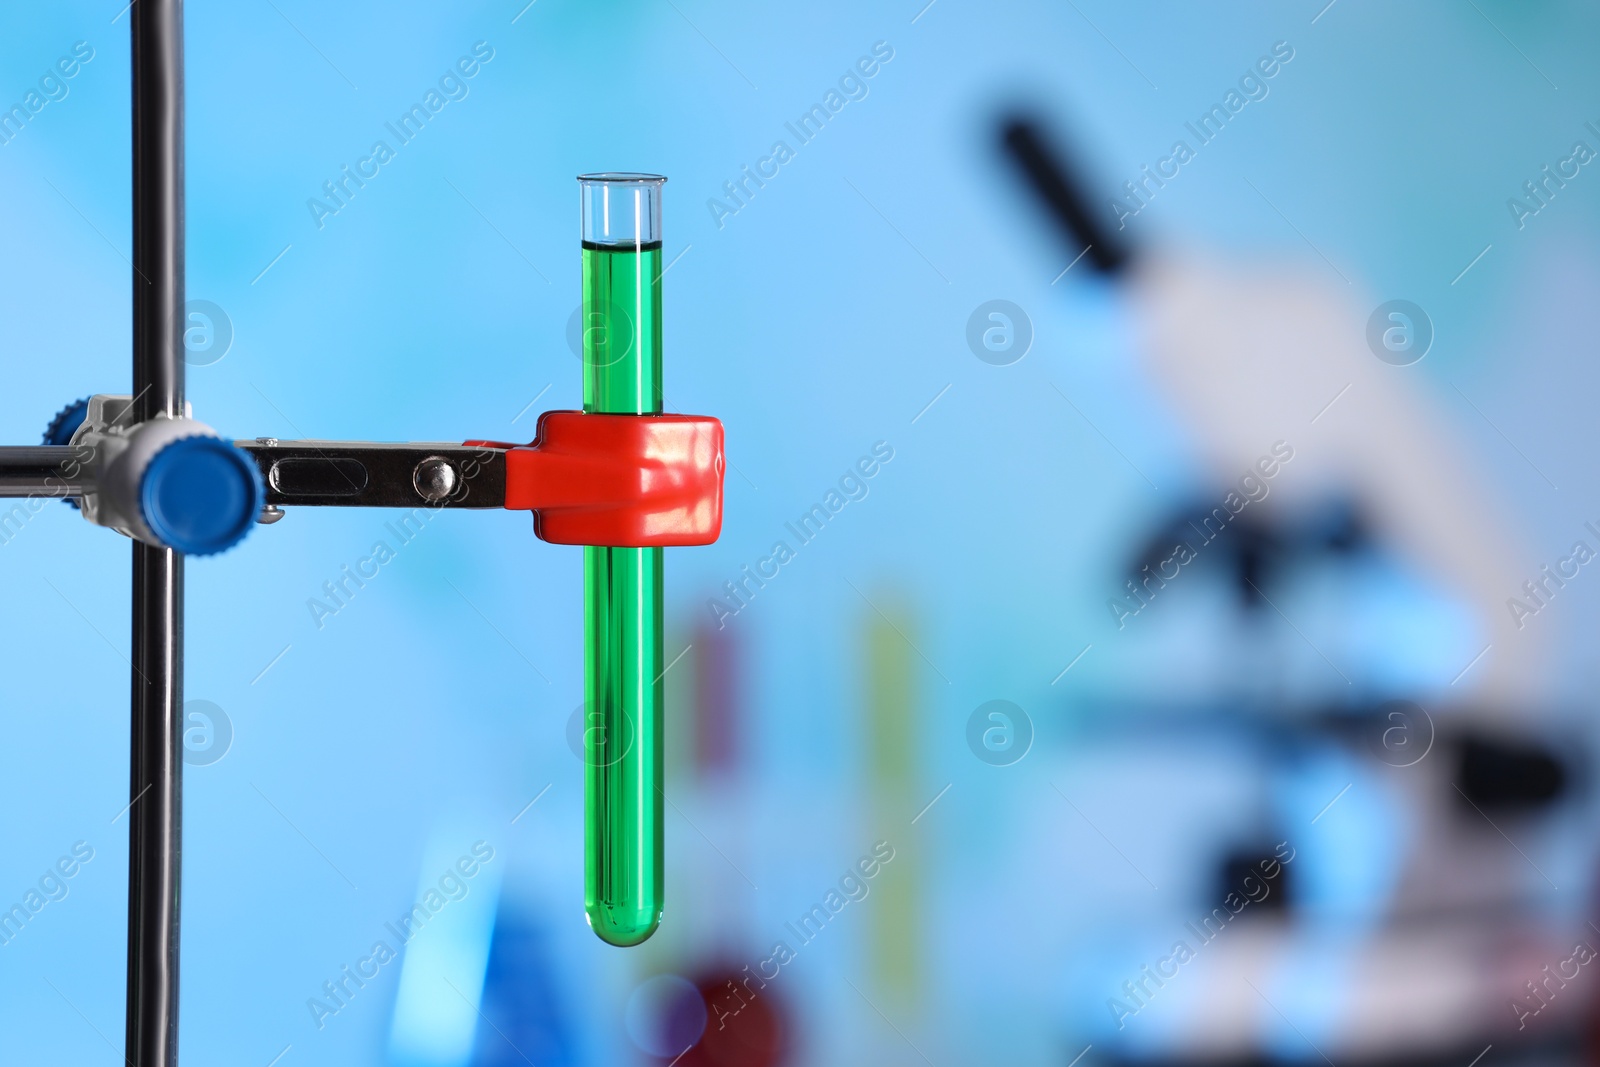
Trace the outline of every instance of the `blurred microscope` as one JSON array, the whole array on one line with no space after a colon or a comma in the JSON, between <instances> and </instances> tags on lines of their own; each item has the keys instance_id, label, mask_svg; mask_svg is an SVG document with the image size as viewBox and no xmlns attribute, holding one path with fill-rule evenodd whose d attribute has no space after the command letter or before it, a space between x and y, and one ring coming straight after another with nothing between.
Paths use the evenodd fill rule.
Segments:
<instances>
[{"instance_id":1,"label":"blurred microscope","mask_svg":"<svg viewBox=\"0 0 1600 1067\"><path fill-rule=\"evenodd\" d=\"M1139 330L1148 373L1184 419L1209 477L1152 517L1135 552L1111 563L1112 611L1156 661L1189 642L1187 687L1137 694L1138 682L1074 713L1073 757L1132 775L1160 749L1240 784L1253 819L1241 826L1238 806L1166 812L1201 836L1189 889L1164 904L1171 921L1139 922L1080 960L1067 960L1061 1063L1090 1045L1100 1063L1415 1065L1597 1062L1600 928L1590 922L1593 857L1582 809L1589 737L1549 716L1548 671L1537 642L1508 640L1505 597L1523 588L1511 537L1422 390L1363 345L1366 316L1345 294L1279 265L1238 264L1202 252L1130 247L1035 119L1012 118L1001 129L1002 157L1059 226L1067 259L1081 259L1118 294Z\"/></svg>"}]
</instances>

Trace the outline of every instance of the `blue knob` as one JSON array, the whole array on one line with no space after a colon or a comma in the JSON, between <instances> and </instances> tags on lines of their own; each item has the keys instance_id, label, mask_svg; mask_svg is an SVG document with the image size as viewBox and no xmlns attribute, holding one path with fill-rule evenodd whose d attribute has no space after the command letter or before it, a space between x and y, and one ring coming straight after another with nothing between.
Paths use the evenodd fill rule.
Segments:
<instances>
[{"instance_id":1,"label":"blue knob","mask_svg":"<svg viewBox=\"0 0 1600 1067\"><path fill-rule=\"evenodd\" d=\"M70 403L54 416L44 432L42 443L47 446L64 446L70 443L72 437L87 416L88 399L84 398ZM76 510L81 506L76 499L66 498L63 502Z\"/></svg>"},{"instance_id":2,"label":"blue knob","mask_svg":"<svg viewBox=\"0 0 1600 1067\"><path fill-rule=\"evenodd\" d=\"M54 416L44 433L42 443L47 446L64 446L69 443L73 435L87 417L88 399L84 398L70 403Z\"/></svg>"},{"instance_id":3,"label":"blue knob","mask_svg":"<svg viewBox=\"0 0 1600 1067\"><path fill-rule=\"evenodd\" d=\"M201 556L221 552L239 542L249 531L264 504L264 488L257 466L248 455L224 439L195 435L170 442L152 457L140 481L139 498L143 521L162 543L187 554Z\"/></svg>"}]
</instances>

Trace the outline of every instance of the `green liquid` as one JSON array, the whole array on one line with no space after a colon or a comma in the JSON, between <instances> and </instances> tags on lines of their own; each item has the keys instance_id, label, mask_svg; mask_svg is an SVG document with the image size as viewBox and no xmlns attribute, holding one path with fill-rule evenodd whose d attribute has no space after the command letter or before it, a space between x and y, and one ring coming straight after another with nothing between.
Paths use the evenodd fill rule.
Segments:
<instances>
[{"instance_id":1,"label":"green liquid","mask_svg":"<svg viewBox=\"0 0 1600 1067\"><path fill-rule=\"evenodd\" d=\"M584 547L585 652L585 908L591 927L602 940L621 947L646 941L659 925L663 898L662 597L663 549ZM639 249L584 245L582 251L584 411L598 413L650 414L661 412L661 245Z\"/></svg>"}]
</instances>

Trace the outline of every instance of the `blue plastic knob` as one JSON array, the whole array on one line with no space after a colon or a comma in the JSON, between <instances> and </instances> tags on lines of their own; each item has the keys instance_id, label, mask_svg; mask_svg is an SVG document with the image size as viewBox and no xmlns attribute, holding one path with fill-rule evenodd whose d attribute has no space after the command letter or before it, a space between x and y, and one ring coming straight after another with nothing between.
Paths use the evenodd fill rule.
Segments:
<instances>
[{"instance_id":1,"label":"blue plastic knob","mask_svg":"<svg viewBox=\"0 0 1600 1067\"><path fill-rule=\"evenodd\" d=\"M69 444L74 434L86 418L89 398L83 398L67 405L54 416L44 432L42 443L47 446L64 446ZM76 510L81 506L76 499L66 498L63 502Z\"/></svg>"},{"instance_id":2,"label":"blue plastic knob","mask_svg":"<svg viewBox=\"0 0 1600 1067\"><path fill-rule=\"evenodd\" d=\"M229 442L216 437L196 436L178 439L163 447L150 461L140 481L139 501L144 522L163 544L190 555L204 556L224 551L246 537L264 504L264 487L256 464L248 455Z\"/></svg>"},{"instance_id":3,"label":"blue plastic knob","mask_svg":"<svg viewBox=\"0 0 1600 1067\"><path fill-rule=\"evenodd\" d=\"M64 446L70 443L71 438L87 416L88 397L70 403L55 415L45 430L42 443L47 446Z\"/></svg>"}]
</instances>

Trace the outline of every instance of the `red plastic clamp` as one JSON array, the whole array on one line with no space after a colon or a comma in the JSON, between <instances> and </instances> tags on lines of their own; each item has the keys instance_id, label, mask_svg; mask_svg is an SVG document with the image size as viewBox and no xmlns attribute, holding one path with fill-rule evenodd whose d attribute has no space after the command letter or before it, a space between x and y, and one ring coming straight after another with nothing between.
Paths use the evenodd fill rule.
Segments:
<instances>
[{"instance_id":1,"label":"red plastic clamp","mask_svg":"<svg viewBox=\"0 0 1600 1067\"><path fill-rule=\"evenodd\" d=\"M720 534L725 463L723 425L715 418L685 415L614 415L552 410L540 416L536 439L526 446L481 442L507 448L505 508L534 511L535 535L549 543L621 547L710 545Z\"/></svg>"}]
</instances>

